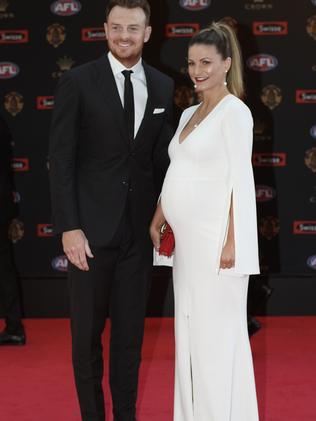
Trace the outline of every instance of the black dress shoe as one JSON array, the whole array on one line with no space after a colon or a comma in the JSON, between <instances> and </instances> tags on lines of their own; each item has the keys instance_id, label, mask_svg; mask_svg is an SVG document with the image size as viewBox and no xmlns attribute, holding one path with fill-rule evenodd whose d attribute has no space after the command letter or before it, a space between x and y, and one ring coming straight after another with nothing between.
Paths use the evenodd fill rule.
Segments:
<instances>
[{"instance_id":1,"label":"black dress shoe","mask_svg":"<svg viewBox=\"0 0 316 421\"><path fill-rule=\"evenodd\" d=\"M18 333L12 334L5 331L1 332L0 333L0 346L6 345L10 345L21 346L26 344L26 338L25 333Z\"/></svg>"},{"instance_id":2,"label":"black dress shoe","mask_svg":"<svg viewBox=\"0 0 316 421\"><path fill-rule=\"evenodd\" d=\"M256 333L261 329L261 325L259 321L253 317L249 317L248 322L248 333L249 337L253 336Z\"/></svg>"}]
</instances>

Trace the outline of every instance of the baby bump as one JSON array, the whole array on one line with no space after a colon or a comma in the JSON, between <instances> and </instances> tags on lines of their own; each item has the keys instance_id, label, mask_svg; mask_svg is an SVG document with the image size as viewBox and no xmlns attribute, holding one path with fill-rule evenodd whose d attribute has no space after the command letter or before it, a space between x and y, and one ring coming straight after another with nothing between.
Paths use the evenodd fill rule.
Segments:
<instances>
[{"instance_id":1,"label":"baby bump","mask_svg":"<svg viewBox=\"0 0 316 421\"><path fill-rule=\"evenodd\" d=\"M177 226L194 222L196 226L200 226L206 228L211 225L219 223L225 217L227 206L227 183L223 180L202 179L189 177L175 178L166 177L162 191L161 202L164 215L174 230Z\"/></svg>"}]
</instances>

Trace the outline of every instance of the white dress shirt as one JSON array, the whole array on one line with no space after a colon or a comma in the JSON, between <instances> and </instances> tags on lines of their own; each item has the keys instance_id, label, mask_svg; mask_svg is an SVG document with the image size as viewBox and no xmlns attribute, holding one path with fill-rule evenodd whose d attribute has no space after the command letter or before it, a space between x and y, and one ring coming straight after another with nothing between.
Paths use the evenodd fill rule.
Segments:
<instances>
[{"instance_id":1,"label":"white dress shirt","mask_svg":"<svg viewBox=\"0 0 316 421\"><path fill-rule=\"evenodd\" d=\"M132 70L133 72L131 75L131 81L133 86L134 96L135 118L134 134L134 138L135 138L141 124L145 111L148 95L147 88L147 84L145 74L141 59L131 68L127 69L115 58L111 52L109 52L108 56L110 64L116 83L118 91L123 106L124 108L124 88L125 78L121 71L128 70Z\"/></svg>"}]
</instances>

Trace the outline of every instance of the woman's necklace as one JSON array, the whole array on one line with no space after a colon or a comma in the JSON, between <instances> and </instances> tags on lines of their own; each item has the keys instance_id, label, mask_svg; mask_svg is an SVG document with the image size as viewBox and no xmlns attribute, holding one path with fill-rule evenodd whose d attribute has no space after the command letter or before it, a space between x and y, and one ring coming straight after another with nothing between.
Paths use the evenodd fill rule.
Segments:
<instances>
[{"instance_id":1,"label":"woman's necklace","mask_svg":"<svg viewBox=\"0 0 316 421\"><path fill-rule=\"evenodd\" d=\"M194 124L193 122L193 127L194 129L198 127L199 125L204 119L217 105L226 95L222 95L219 97L222 97L215 102L215 105L210 106L212 107L207 107L206 110L203 114L201 113L199 113L200 109L197 110L196 117L194 120L196 120ZM201 114L201 116L199 115Z\"/></svg>"},{"instance_id":2,"label":"woman's necklace","mask_svg":"<svg viewBox=\"0 0 316 421\"><path fill-rule=\"evenodd\" d=\"M212 109L211 108L209 112L208 110L199 116L199 113L196 114L195 123L193 125L194 128L197 128L199 125L209 113Z\"/></svg>"}]
</instances>

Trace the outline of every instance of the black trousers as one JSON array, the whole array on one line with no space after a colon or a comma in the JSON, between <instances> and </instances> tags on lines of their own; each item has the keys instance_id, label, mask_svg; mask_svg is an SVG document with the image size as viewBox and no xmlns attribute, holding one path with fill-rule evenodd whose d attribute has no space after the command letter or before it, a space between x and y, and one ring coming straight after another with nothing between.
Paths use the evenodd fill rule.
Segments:
<instances>
[{"instance_id":1,"label":"black trousers","mask_svg":"<svg viewBox=\"0 0 316 421\"><path fill-rule=\"evenodd\" d=\"M136 421L135 414L139 366L141 359L141 349L143 337L145 312L149 288L149 284L152 261L144 257L144 253L135 240L128 213L123 218L119 231L110 247L98 248L92 247L93 259L89 259L89 271L84 273L71 264L69 270L73 363L76 386L80 405L82 421L104 421L105 417L104 397L102 388L103 368L103 355L101 337L104 330L106 318L109 314L111 325L110 348L110 388L112 397L114 421Z\"/></svg>"},{"instance_id":2,"label":"black trousers","mask_svg":"<svg viewBox=\"0 0 316 421\"><path fill-rule=\"evenodd\" d=\"M0 224L0 299L4 312L6 327L6 331L11 334L18 334L23 332L23 327L21 321L21 314L20 293L15 269L13 261L12 246L8 236L8 224Z\"/></svg>"}]
</instances>

